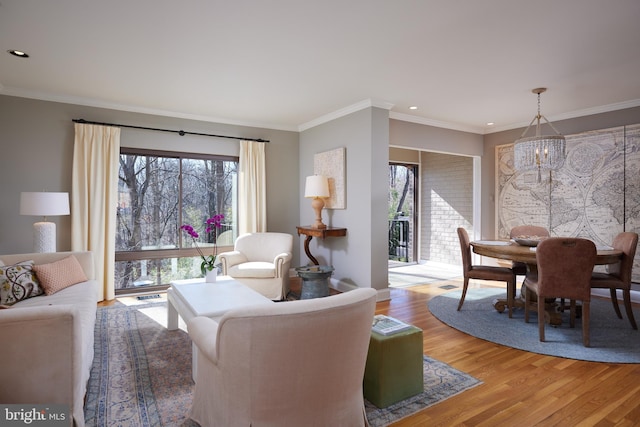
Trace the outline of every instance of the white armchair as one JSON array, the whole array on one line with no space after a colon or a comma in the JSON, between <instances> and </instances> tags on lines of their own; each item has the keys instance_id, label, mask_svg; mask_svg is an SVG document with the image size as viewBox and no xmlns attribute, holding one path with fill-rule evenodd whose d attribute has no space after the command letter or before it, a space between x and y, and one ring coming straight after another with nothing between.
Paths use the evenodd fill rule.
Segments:
<instances>
[{"instance_id":1,"label":"white armchair","mask_svg":"<svg viewBox=\"0 0 640 427\"><path fill-rule=\"evenodd\" d=\"M260 293L266 297L275 300L280 300L285 298L289 290L289 272L292 256L293 236L285 233L266 232L264 233L250 233L239 236L236 240L233 251L222 253L218 255L223 275L227 275Z\"/></svg>"},{"instance_id":2,"label":"white armchair","mask_svg":"<svg viewBox=\"0 0 640 427\"><path fill-rule=\"evenodd\" d=\"M194 394L190 417L203 427L216 426L276 426L280 427L317 426L346 426L361 427L367 425L362 386L376 300L376 291L371 288L360 288L341 294L321 298L254 306L227 312L218 322L206 317L196 317L188 322L188 332L195 346L197 364Z\"/></svg>"}]
</instances>

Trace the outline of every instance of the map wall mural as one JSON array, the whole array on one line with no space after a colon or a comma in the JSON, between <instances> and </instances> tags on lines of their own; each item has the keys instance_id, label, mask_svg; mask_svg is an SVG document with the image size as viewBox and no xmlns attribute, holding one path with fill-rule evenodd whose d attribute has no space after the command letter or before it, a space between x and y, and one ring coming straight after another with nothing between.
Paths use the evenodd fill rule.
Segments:
<instances>
[{"instance_id":1,"label":"map wall mural","mask_svg":"<svg viewBox=\"0 0 640 427\"><path fill-rule=\"evenodd\" d=\"M541 182L537 183L537 171L522 172L514 170L513 144L496 146L496 232L499 238L508 238L510 229L517 225L529 224L543 226L550 230L551 235L589 238L599 246L609 246L617 233L624 231L640 232L640 124L566 135L567 156L562 169L553 172L543 171ZM640 250L638 250L634 262L633 281L640 284Z\"/></svg>"}]
</instances>

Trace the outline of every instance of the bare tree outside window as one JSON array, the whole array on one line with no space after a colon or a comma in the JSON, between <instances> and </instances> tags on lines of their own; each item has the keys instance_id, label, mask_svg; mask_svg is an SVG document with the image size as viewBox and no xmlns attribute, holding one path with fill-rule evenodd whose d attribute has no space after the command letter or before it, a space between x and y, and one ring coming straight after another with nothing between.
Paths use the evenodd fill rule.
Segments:
<instances>
[{"instance_id":1,"label":"bare tree outside window","mask_svg":"<svg viewBox=\"0 0 640 427\"><path fill-rule=\"evenodd\" d=\"M200 260L191 239L183 239L179 227L183 224L190 224L203 237L197 244L205 251L216 242L218 235L204 233L206 219L220 213L225 216L222 232L236 233L237 158L143 151L123 149L120 156L119 185L119 195L117 212L115 292L138 290L167 285L171 280L198 277Z\"/></svg>"}]
</instances>

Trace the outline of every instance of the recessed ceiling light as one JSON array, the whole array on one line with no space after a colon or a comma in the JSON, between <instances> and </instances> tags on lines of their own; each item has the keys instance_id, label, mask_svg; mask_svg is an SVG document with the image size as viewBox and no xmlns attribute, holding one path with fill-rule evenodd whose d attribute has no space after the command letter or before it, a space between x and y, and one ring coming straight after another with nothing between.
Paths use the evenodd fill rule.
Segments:
<instances>
[{"instance_id":1,"label":"recessed ceiling light","mask_svg":"<svg viewBox=\"0 0 640 427\"><path fill-rule=\"evenodd\" d=\"M17 50L8 50L7 52L15 56L22 58L27 58L30 56L25 52Z\"/></svg>"},{"instance_id":2,"label":"recessed ceiling light","mask_svg":"<svg viewBox=\"0 0 640 427\"><path fill-rule=\"evenodd\" d=\"M409 109L412 110L416 110L419 108L416 106L410 106Z\"/></svg>"},{"instance_id":3,"label":"recessed ceiling light","mask_svg":"<svg viewBox=\"0 0 640 427\"><path fill-rule=\"evenodd\" d=\"M487 122L486 125L488 126L492 126L496 123L492 122Z\"/></svg>"}]
</instances>

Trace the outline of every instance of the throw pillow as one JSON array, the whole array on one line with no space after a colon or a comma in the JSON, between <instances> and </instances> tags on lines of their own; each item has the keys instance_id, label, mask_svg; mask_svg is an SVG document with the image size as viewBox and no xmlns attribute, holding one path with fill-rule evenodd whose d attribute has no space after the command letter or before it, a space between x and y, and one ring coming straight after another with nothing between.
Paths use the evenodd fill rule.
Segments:
<instances>
[{"instance_id":1,"label":"throw pillow","mask_svg":"<svg viewBox=\"0 0 640 427\"><path fill-rule=\"evenodd\" d=\"M78 260L72 254L70 256L58 261L48 264L34 265L33 268L37 276L46 295L50 295L68 287L88 280Z\"/></svg>"},{"instance_id":2,"label":"throw pillow","mask_svg":"<svg viewBox=\"0 0 640 427\"><path fill-rule=\"evenodd\" d=\"M25 261L12 265L4 266L0 267L0 305L5 305L9 306L25 299L41 295L44 293L42 288L33 270L33 261Z\"/></svg>"}]
</instances>

